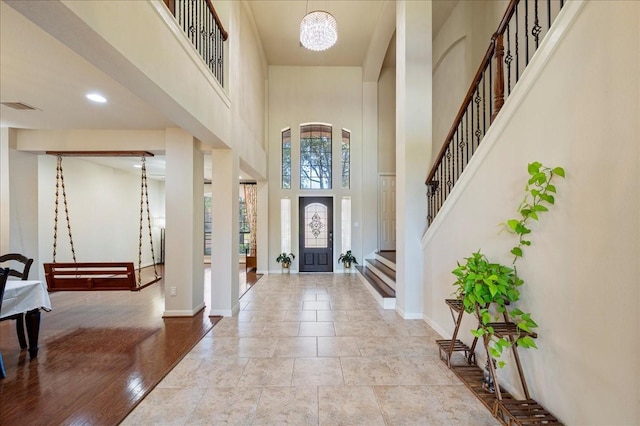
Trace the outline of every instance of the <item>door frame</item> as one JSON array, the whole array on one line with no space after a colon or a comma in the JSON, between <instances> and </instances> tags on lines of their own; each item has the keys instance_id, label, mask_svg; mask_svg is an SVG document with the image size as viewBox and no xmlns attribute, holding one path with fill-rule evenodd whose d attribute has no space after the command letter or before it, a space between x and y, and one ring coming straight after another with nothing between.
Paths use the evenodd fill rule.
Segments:
<instances>
[{"instance_id":1,"label":"door frame","mask_svg":"<svg viewBox=\"0 0 640 426\"><path fill-rule=\"evenodd\" d=\"M330 273L334 272L334 260L333 258L335 242L335 195L331 194L307 194L298 196L298 213L297 217L298 227L298 251L299 255L298 268L298 272L303 273ZM329 252L329 260L328 264L331 270L323 271L303 271L303 252L302 241L305 225L301 220L301 216L304 214L304 210L301 206L302 200L308 198L321 198L330 200L331 204L330 208L331 210L330 216L331 224L329 239L329 243L327 248Z\"/></svg>"}]
</instances>

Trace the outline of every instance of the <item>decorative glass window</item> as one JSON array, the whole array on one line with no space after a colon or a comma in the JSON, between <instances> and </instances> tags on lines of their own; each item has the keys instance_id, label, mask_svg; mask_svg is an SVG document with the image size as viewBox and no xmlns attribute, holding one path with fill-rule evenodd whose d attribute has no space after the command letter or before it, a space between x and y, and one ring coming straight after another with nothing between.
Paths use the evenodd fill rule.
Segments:
<instances>
[{"instance_id":1,"label":"decorative glass window","mask_svg":"<svg viewBox=\"0 0 640 426\"><path fill-rule=\"evenodd\" d=\"M342 188L345 189L350 189L350 133L348 130L342 129L341 159L341 166Z\"/></svg>"},{"instance_id":2,"label":"decorative glass window","mask_svg":"<svg viewBox=\"0 0 640 426\"><path fill-rule=\"evenodd\" d=\"M328 248L328 231L327 227L328 213L328 207L320 203L311 203L305 207L304 215L305 221L305 248Z\"/></svg>"},{"instance_id":3,"label":"decorative glass window","mask_svg":"<svg viewBox=\"0 0 640 426\"><path fill-rule=\"evenodd\" d=\"M241 194L239 198L239 254L244 255L249 254L250 246L250 227L247 215L247 207L245 199L244 194Z\"/></svg>"},{"instance_id":4,"label":"decorative glass window","mask_svg":"<svg viewBox=\"0 0 640 426\"><path fill-rule=\"evenodd\" d=\"M330 125L318 124L310 124L301 126L300 139L300 189L331 189L332 175L332 128Z\"/></svg>"},{"instance_id":5,"label":"decorative glass window","mask_svg":"<svg viewBox=\"0 0 640 426\"><path fill-rule=\"evenodd\" d=\"M346 253L347 250L351 250L351 197L343 197L341 201L341 225L342 247L342 253Z\"/></svg>"},{"instance_id":6,"label":"decorative glass window","mask_svg":"<svg viewBox=\"0 0 640 426\"><path fill-rule=\"evenodd\" d=\"M281 252L291 253L291 199L285 198L281 200Z\"/></svg>"},{"instance_id":7,"label":"decorative glass window","mask_svg":"<svg viewBox=\"0 0 640 426\"><path fill-rule=\"evenodd\" d=\"M291 129L289 128L282 131L282 189L291 189Z\"/></svg>"}]
</instances>

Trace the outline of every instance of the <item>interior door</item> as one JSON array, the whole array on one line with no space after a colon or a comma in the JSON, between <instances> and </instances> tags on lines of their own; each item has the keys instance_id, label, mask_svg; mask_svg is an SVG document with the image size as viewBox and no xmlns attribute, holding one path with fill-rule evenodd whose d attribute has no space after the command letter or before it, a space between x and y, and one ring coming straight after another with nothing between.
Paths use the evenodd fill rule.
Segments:
<instances>
[{"instance_id":1,"label":"interior door","mask_svg":"<svg viewBox=\"0 0 640 426\"><path fill-rule=\"evenodd\" d=\"M299 202L299 245L300 249L299 268L299 272L333 272L333 197L300 197Z\"/></svg>"},{"instance_id":2,"label":"interior door","mask_svg":"<svg viewBox=\"0 0 640 426\"><path fill-rule=\"evenodd\" d=\"M378 232L379 246L379 250L396 250L396 188L395 186L396 180L395 175L379 175L379 228Z\"/></svg>"}]
</instances>

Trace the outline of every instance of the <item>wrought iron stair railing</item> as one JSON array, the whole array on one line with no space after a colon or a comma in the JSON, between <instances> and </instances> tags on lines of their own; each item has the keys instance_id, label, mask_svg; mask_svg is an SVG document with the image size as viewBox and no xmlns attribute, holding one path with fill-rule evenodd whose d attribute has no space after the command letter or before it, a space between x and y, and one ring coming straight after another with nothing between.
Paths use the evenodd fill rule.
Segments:
<instances>
[{"instance_id":1,"label":"wrought iron stair railing","mask_svg":"<svg viewBox=\"0 0 640 426\"><path fill-rule=\"evenodd\" d=\"M224 88L224 43L228 38L228 34L225 30L211 0L162 0L176 19L178 23L220 84Z\"/></svg>"},{"instance_id":2,"label":"wrought iron stair railing","mask_svg":"<svg viewBox=\"0 0 640 426\"><path fill-rule=\"evenodd\" d=\"M505 98L509 96L553 22L564 5L564 0L511 0L497 30L494 34L477 72L474 77L442 147L426 179L428 203L427 226L431 224L477 149L493 121L502 108Z\"/></svg>"}]
</instances>

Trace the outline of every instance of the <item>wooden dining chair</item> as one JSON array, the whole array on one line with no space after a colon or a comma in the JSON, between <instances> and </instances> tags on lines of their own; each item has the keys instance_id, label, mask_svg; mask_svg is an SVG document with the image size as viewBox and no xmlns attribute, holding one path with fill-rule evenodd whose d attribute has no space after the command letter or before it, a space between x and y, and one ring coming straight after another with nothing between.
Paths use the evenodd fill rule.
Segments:
<instances>
[{"instance_id":1,"label":"wooden dining chair","mask_svg":"<svg viewBox=\"0 0 640 426\"><path fill-rule=\"evenodd\" d=\"M4 298L4 293L8 276L9 276L10 270L9 268L0 268L0 309L1 311L3 296ZM6 378L6 373L3 361L2 355L0 352L0 378Z\"/></svg>"},{"instance_id":2,"label":"wooden dining chair","mask_svg":"<svg viewBox=\"0 0 640 426\"><path fill-rule=\"evenodd\" d=\"M0 264L8 262L8 276L13 276L24 280L28 279L30 269L34 260L18 253L8 253L10 254L0 255ZM3 318L0 321L9 320L16 320L16 332L21 349L27 349L27 342L25 334L24 315L25 314L21 313L9 317Z\"/></svg>"}]
</instances>

